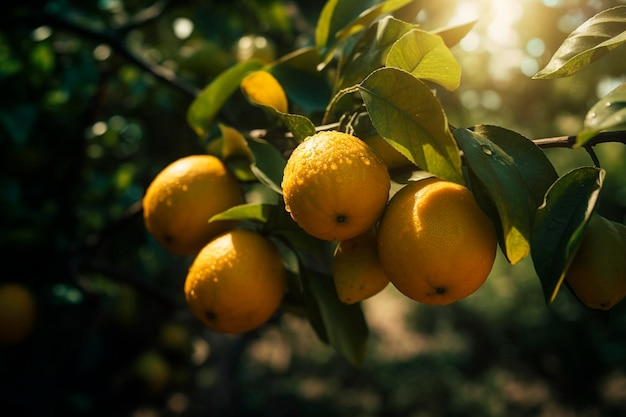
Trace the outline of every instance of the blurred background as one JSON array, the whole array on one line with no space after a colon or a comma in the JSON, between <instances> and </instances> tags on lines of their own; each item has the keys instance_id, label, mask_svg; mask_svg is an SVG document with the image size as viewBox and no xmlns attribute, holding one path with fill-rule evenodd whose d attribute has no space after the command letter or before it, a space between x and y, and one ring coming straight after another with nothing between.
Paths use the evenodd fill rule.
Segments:
<instances>
[{"instance_id":1,"label":"blurred background","mask_svg":"<svg viewBox=\"0 0 626 417\"><path fill-rule=\"evenodd\" d=\"M618 305L608 319L584 311L565 289L550 308L546 306L538 279L528 259L512 267L499 258L487 283L473 296L447 307L431 307L407 301L391 287L362 305L371 329L367 360L357 369L317 339L306 320L285 312L257 331L241 336L222 336L203 329L186 308L182 287L190 260L165 253L145 231L138 204L148 183L161 168L178 157L207 150L186 123L186 111L195 93L231 64L254 57L268 61L313 42L314 28L324 1L244 0L219 1L69 0L7 1L0 22L0 282L18 281L31 289L38 303L34 330L22 343L0 347L0 415L10 417L135 416L404 416L626 416L626 305ZM477 20L474 30L452 50L464 69L460 90L439 95L452 125L496 124L534 138L577 134L590 106L626 79L624 53L618 50L574 76L557 80L531 80L572 30L599 11L626 2L599 0L420 0L415 19L426 30ZM624 144L605 144L595 147L607 177L600 204L622 221L626 204L626 157ZM560 173L592 162L585 150L553 149L546 151ZM251 129L255 120L233 105L226 116Z\"/></svg>"}]
</instances>

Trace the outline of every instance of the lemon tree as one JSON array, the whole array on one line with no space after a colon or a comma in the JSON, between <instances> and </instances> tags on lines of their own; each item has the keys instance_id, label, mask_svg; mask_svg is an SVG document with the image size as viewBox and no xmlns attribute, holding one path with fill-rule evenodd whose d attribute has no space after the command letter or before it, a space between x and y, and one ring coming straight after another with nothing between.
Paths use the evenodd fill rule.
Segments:
<instances>
[{"instance_id":1,"label":"lemon tree","mask_svg":"<svg viewBox=\"0 0 626 417\"><path fill-rule=\"evenodd\" d=\"M452 126L436 91L454 92L461 85L461 68L451 48L471 31L474 22L427 31L403 17L410 1L396 0L381 1L369 6L350 0L335 0L326 2L316 25L315 44L263 63L242 62L229 69L202 90L189 108L188 120L192 129L204 137L216 123L218 113L239 88L250 104L265 113L265 124L248 130L222 126L213 140L220 145L218 155L231 163L244 161L237 178L257 182L271 192L261 199L223 212L217 218L249 222L283 242L283 256L298 284L292 288L304 302L305 315L321 339L332 345L354 363L362 363L368 328L358 303L345 303L347 298L361 300L377 293L387 279L410 298L423 303L448 304L466 298L479 289L490 274L498 250L512 266L527 258L532 260L548 304L554 302L567 274L570 288L575 289L577 264L587 251L583 246L574 260L601 191L605 173L596 163L559 174L542 147L591 147L616 138L605 133L622 127L622 104L626 99L623 87L618 88L592 108L579 135L537 141L504 127L488 125ZM536 78L557 78L579 71L623 42L621 34L626 26L626 9L622 6L599 13L571 34ZM375 230L377 249L362 257L368 257L368 274L361 274L359 260L350 268L343 264L353 244L367 230ZM595 270L592 286L608 288L616 297L594 308L613 305L622 296ZM369 291L358 295L350 285L367 275ZM382 269L378 279L374 277L374 256L380 255ZM599 34L597 43L585 41L590 33ZM595 237L590 238L609 244L605 237ZM609 20L620 22L613 26L603 23Z\"/></svg>"}]
</instances>

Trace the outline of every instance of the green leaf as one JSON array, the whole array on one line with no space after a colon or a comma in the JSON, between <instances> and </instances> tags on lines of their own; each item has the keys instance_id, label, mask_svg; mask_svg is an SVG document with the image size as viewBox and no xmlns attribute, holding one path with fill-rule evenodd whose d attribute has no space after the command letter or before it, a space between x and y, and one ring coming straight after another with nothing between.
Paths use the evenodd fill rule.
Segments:
<instances>
[{"instance_id":1,"label":"green leaf","mask_svg":"<svg viewBox=\"0 0 626 417\"><path fill-rule=\"evenodd\" d=\"M497 145L512 159L538 207L543 203L545 194L548 189L558 177L556 170L544 152L529 139L516 132L501 127L490 125L478 125L471 130L486 138Z\"/></svg>"},{"instance_id":2,"label":"green leaf","mask_svg":"<svg viewBox=\"0 0 626 417\"><path fill-rule=\"evenodd\" d=\"M368 335L369 331L359 303L348 305L341 302L338 298L333 281L332 276L316 272L303 268L302 273L304 288L305 301L308 319L319 338L332 346L354 366L358 366L363 363L366 352Z\"/></svg>"},{"instance_id":3,"label":"green leaf","mask_svg":"<svg viewBox=\"0 0 626 417\"><path fill-rule=\"evenodd\" d=\"M576 140L575 147L582 146L599 133L605 131L613 131L626 128L626 84L621 84L593 106L589 111L585 118L583 131L578 134Z\"/></svg>"},{"instance_id":4,"label":"green leaf","mask_svg":"<svg viewBox=\"0 0 626 417\"><path fill-rule=\"evenodd\" d=\"M605 177L605 172L601 169L593 167L582 167L573 170L559 178L547 192L544 203L537 212L533 227L532 242L532 257L535 269L540 279L546 300L548 304L552 303L556 297L564 279L565 272L571 262L596 203Z\"/></svg>"},{"instance_id":5,"label":"green leaf","mask_svg":"<svg viewBox=\"0 0 626 417\"><path fill-rule=\"evenodd\" d=\"M316 29L316 46L322 57L323 63L328 63L331 59L338 44L347 38L370 25L378 18L397 9L409 3L412 0L389 0L381 2L374 0L329 0L324 7L319 17Z\"/></svg>"},{"instance_id":6,"label":"green leaf","mask_svg":"<svg viewBox=\"0 0 626 417\"><path fill-rule=\"evenodd\" d=\"M338 31L336 35L339 41L343 40L348 37L363 30L369 26L382 16L392 12L408 4L414 0L386 0L377 5L373 6L362 13L346 27L339 31Z\"/></svg>"},{"instance_id":7,"label":"green leaf","mask_svg":"<svg viewBox=\"0 0 626 417\"><path fill-rule=\"evenodd\" d=\"M429 80L441 85L450 91L460 87L461 67L441 37L418 29L413 29L400 38L392 47L387 57L386 66L399 68L408 72L418 78Z\"/></svg>"},{"instance_id":8,"label":"green leaf","mask_svg":"<svg viewBox=\"0 0 626 417\"><path fill-rule=\"evenodd\" d=\"M547 66L532 77L535 79L546 79L570 76L622 45L626 40L626 6L618 6L603 11L590 18L569 35L552 57Z\"/></svg>"},{"instance_id":9,"label":"green leaf","mask_svg":"<svg viewBox=\"0 0 626 417\"><path fill-rule=\"evenodd\" d=\"M389 51L395 42L405 34L416 26L391 17L385 17L368 28L359 39L348 57L340 62L338 69L339 78L335 87L337 91L357 84L363 81L371 72L384 66Z\"/></svg>"},{"instance_id":10,"label":"green leaf","mask_svg":"<svg viewBox=\"0 0 626 417\"><path fill-rule=\"evenodd\" d=\"M235 206L213 216L209 220L209 222L225 220L239 220L237 221L248 220L257 221L263 223L267 222L272 206L273 205L257 203L249 203Z\"/></svg>"},{"instance_id":11,"label":"green leaf","mask_svg":"<svg viewBox=\"0 0 626 417\"><path fill-rule=\"evenodd\" d=\"M442 38L445 44L450 48L458 44L473 28L478 21L471 21L466 23L442 28L432 31L431 33L438 35Z\"/></svg>"},{"instance_id":12,"label":"green leaf","mask_svg":"<svg viewBox=\"0 0 626 417\"><path fill-rule=\"evenodd\" d=\"M264 64L254 61L247 61L236 65L222 73L206 87L202 91L189 106L187 113L187 121L190 126L198 136L202 136L206 135L215 118L226 102L230 97L239 87L242 80L252 71L260 69Z\"/></svg>"},{"instance_id":13,"label":"green leaf","mask_svg":"<svg viewBox=\"0 0 626 417\"><path fill-rule=\"evenodd\" d=\"M421 81L405 71L393 68L382 68L369 75L358 87L374 127L391 145L421 168L442 179L459 183L463 183L459 150L449 129L446 116L440 103L429 88Z\"/></svg>"},{"instance_id":14,"label":"green leaf","mask_svg":"<svg viewBox=\"0 0 626 417\"><path fill-rule=\"evenodd\" d=\"M454 129L454 134L465 157L472 180L471 188L483 208L493 208L497 213L498 221L496 225L500 245L506 257L511 264L515 264L528 255L530 251L530 238L532 226L532 217L537 206L535 201L522 172L513 158L494 142L490 140L479 132L475 132L462 128Z\"/></svg>"},{"instance_id":15,"label":"green leaf","mask_svg":"<svg viewBox=\"0 0 626 417\"><path fill-rule=\"evenodd\" d=\"M282 195L282 190L281 186L284 168L286 164L286 161L277 149L269 143L260 139L247 138L247 144L253 156L253 161L250 166L251 170L260 181L274 191Z\"/></svg>"}]
</instances>

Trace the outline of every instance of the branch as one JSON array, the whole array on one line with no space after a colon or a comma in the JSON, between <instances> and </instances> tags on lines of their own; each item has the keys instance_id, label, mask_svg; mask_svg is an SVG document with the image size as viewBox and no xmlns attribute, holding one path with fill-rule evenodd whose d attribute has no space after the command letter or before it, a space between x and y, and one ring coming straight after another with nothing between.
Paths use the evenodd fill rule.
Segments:
<instances>
[{"instance_id":1,"label":"branch","mask_svg":"<svg viewBox=\"0 0 626 417\"><path fill-rule=\"evenodd\" d=\"M542 148L574 148L576 143L576 136L560 136L556 137L544 138L532 140L536 145ZM609 132L601 132L587 142L584 146L588 147L602 143L617 142L626 144L626 131L613 131Z\"/></svg>"},{"instance_id":2,"label":"branch","mask_svg":"<svg viewBox=\"0 0 626 417\"><path fill-rule=\"evenodd\" d=\"M128 49L124 42L123 35L131 29L142 23L149 21L157 17L162 11L167 2L160 2L153 6L154 9L149 8L145 14L140 13L125 24L115 29L98 29L87 26L76 20L71 18L71 13L66 13L46 11L43 13L46 23L56 27L66 29L97 42L107 44L115 52L133 64L146 71L154 75L157 79L166 83L176 88L190 97L194 98L198 95L200 90L181 79L176 76L175 72L163 66L154 63L135 53Z\"/></svg>"}]
</instances>

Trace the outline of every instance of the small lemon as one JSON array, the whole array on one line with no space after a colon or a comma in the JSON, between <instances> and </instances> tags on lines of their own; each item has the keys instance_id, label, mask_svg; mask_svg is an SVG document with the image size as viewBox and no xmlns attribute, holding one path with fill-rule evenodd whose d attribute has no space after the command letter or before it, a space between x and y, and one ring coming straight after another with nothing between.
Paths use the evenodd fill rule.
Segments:
<instances>
[{"instance_id":1,"label":"small lemon","mask_svg":"<svg viewBox=\"0 0 626 417\"><path fill-rule=\"evenodd\" d=\"M335 251L333 259L333 278L339 299L345 304L353 304L371 297L379 293L389 284L389 280L383 268L378 255L376 231L374 227L367 232L354 238L340 242Z\"/></svg>"},{"instance_id":2,"label":"small lemon","mask_svg":"<svg viewBox=\"0 0 626 417\"><path fill-rule=\"evenodd\" d=\"M626 226L620 223L614 222L594 212L590 219L579 247L565 275L565 279L569 286L583 304L591 308L605 310L610 309L626 297Z\"/></svg>"},{"instance_id":3,"label":"small lemon","mask_svg":"<svg viewBox=\"0 0 626 417\"><path fill-rule=\"evenodd\" d=\"M31 333L35 323L36 317L36 301L30 289L20 283L14 282L8 282L0 285L0 344L11 345L19 343L26 339Z\"/></svg>"}]
</instances>

